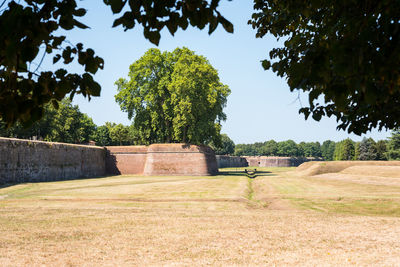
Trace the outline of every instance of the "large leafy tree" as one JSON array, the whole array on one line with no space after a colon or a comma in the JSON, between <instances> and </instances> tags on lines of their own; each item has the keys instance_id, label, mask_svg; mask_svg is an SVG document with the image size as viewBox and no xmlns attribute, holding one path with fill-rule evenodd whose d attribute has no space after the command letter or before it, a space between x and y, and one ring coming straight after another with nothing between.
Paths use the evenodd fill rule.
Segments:
<instances>
[{"instance_id":1,"label":"large leafy tree","mask_svg":"<svg viewBox=\"0 0 400 267\"><path fill-rule=\"evenodd\" d=\"M93 141L95 141L96 145L101 146L108 146L112 144L112 140L110 136L110 132L108 127L104 125L100 126L98 126L93 134Z\"/></svg>"},{"instance_id":2,"label":"large leafy tree","mask_svg":"<svg viewBox=\"0 0 400 267\"><path fill-rule=\"evenodd\" d=\"M227 97L230 93L230 89L220 82L217 71L212 67L205 57L198 55L186 48L178 48L171 52L162 52L157 49L150 49L139 59L130 66L129 80L121 78L117 81L118 93L115 97L122 110L128 113L128 117L133 120L133 126L135 130L135 140L142 144L180 142L202 144L212 141L217 145L220 141L220 122L227 118L222 109L226 106Z\"/></svg>"},{"instance_id":3,"label":"large leafy tree","mask_svg":"<svg viewBox=\"0 0 400 267\"><path fill-rule=\"evenodd\" d=\"M397 129L392 132L392 135L389 139L389 141L387 147L388 147L387 156L389 160L400 160L400 129Z\"/></svg>"},{"instance_id":4,"label":"large leafy tree","mask_svg":"<svg viewBox=\"0 0 400 267\"><path fill-rule=\"evenodd\" d=\"M221 141L219 145L215 145L214 142L212 142L208 144L215 152L215 154L220 155L233 155L235 151L235 144L232 139L231 140L227 134L221 134Z\"/></svg>"},{"instance_id":5,"label":"large leafy tree","mask_svg":"<svg viewBox=\"0 0 400 267\"><path fill-rule=\"evenodd\" d=\"M277 142L273 140L268 140L270 141L265 142L262 149L263 149L263 155L269 156L273 156L277 155L278 148L278 144Z\"/></svg>"},{"instance_id":6,"label":"large leafy tree","mask_svg":"<svg viewBox=\"0 0 400 267\"><path fill-rule=\"evenodd\" d=\"M368 139L364 137L360 143L359 147L358 158L356 159L363 160L377 160L378 158L378 153L376 145L376 143L372 138L368 138Z\"/></svg>"},{"instance_id":7,"label":"large leafy tree","mask_svg":"<svg viewBox=\"0 0 400 267\"><path fill-rule=\"evenodd\" d=\"M27 128L23 127L20 123L17 123L13 126L7 128L5 123L0 120L0 136L7 137L12 137L28 139L33 138L49 141L72 143L87 143L92 137L95 131L96 127L91 118L86 114L82 113L77 105L72 105L71 101L67 98L60 101L57 111L52 105L49 104L44 107L44 117L39 121L34 123L31 127Z\"/></svg>"},{"instance_id":8,"label":"large leafy tree","mask_svg":"<svg viewBox=\"0 0 400 267\"><path fill-rule=\"evenodd\" d=\"M354 160L355 152L355 147L354 143L350 138L343 140L340 142L336 143L336 145L334 155L334 160Z\"/></svg>"},{"instance_id":9,"label":"large leafy tree","mask_svg":"<svg viewBox=\"0 0 400 267\"><path fill-rule=\"evenodd\" d=\"M88 115L80 112L78 105L73 105L69 99L64 99L61 103L58 110L54 115L51 122L51 134L44 139L50 141L62 142L71 143L87 143L90 139L95 130L96 126Z\"/></svg>"},{"instance_id":10,"label":"large leafy tree","mask_svg":"<svg viewBox=\"0 0 400 267\"><path fill-rule=\"evenodd\" d=\"M375 127L379 129L400 127L400 5L398 0L347 0L329 1L319 0L309 1L287 0L276 1L254 0L254 7L256 11L249 22L257 31L256 36L261 38L269 33L283 40L283 46L269 51L270 60L265 60L261 63L265 69L271 68L279 76L286 78L291 91L303 91L309 94L309 106L300 109L301 113L318 121L324 116L335 116L338 122L338 128L358 134L363 133Z\"/></svg>"},{"instance_id":11,"label":"large leafy tree","mask_svg":"<svg viewBox=\"0 0 400 267\"><path fill-rule=\"evenodd\" d=\"M9 126L19 121L25 125L30 125L42 117L45 105L50 102L57 108L58 102L67 95L72 99L75 94L81 94L86 97L96 96L100 95L100 86L92 77L98 70L103 68L103 59L95 55L94 49L84 49L83 43L71 44L67 38L67 32L76 28L86 29L87 26L77 20L86 14L86 10L78 7L76 0L37 0L9 1L0 1L0 118ZM113 27L122 26L125 30L133 28L137 24L141 24L144 29L143 35L152 42L158 44L161 30L166 27L172 35L180 28L185 29L190 25L203 29L207 24L210 35L220 23L226 31L233 32L233 25L221 15L217 9L220 0L168 0L164 1L150 0L143 1L129 0L104 0L105 4L110 7L114 14L122 14L113 23ZM74 61L83 66L83 73L70 73L63 66L54 71L41 69L41 63L46 55L53 57L53 63L60 61L65 65Z\"/></svg>"},{"instance_id":12,"label":"large leafy tree","mask_svg":"<svg viewBox=\"0 0 400 267\"><path fill-rule=\"evenodd\" d=\"M296 157L300 155L300 152L296 143L292 140L286 140L288 141L283 141L278 143L278 148L277 153L279 156L283 156Z\"/></svg>"},{"instance_id":13,"label":"large leafy tree","mask_svg":"<svg viewBox=\"0 0 400 267\"><path fill-rule=\"evenodd\" d=\"M321 155L321 146L319 142L302 142L298 144L299 151L299 155L307 157L320 157Z\"/></svg>"},{"instance_id":14,"label":"large leafy tree","mask_svg":"<svg viewBox=\"0 0 400 267\"><path fill-rule=\"evenodd\" d=\"M323 142L321 146L321 154L324 159L325 160L329 161L333 160L336 143L335 142L330 140L327 140Z\"/></svg>"},{"instance_id":15,"label":"large leafy tree","mask_svg":"<svg viewBox=\"0 0 400 267\"><path fill-rule=\"evenodd\" d=\"M3 7L8 1L1 1L0 6L0 64L0 117L7 125L11 125L18 121L26 125L30 125L42 117L44 108L47 103L52 102L54 107L58 107L58 102L68 94L72 97L77 93L89 97L100 95L100 85L93 80L93 74L103 67L103 60L95 54L92 49L84 49L82 43L72 44L66 41L66 36L58 34L63 30L67 31L76 28L87 28L87 26L79 22L77 18L84 16L86 11L77 7L76 2L72 0L61 1L53 0L46 1L40 0L26 0L21 3L14 1L10 1L7 6ZM69 73L62 67L54 71L41 70L40 65L46 55L52 55L54 64L61 59L65 65L75 60L85 68L83 74Z\"/></svg>"},{"instance_id":16,"label":"large leafy tree","mask_svg":"<svg viewBox=\"0 0 400 267\"><path fill-rule=\"evenodd\" d=\"M387 141L385 140L380 140L376 142L377 156L377 160L387 160L387 154L386 156L387 150Z\"/></svg>"},{"instance_id":17,"label":"large leafy tree","mask_svg":"<svg viewBox=\"0 0 400 267\"><path fill-rule=\"evenodd\" d=\"M125 144L129 144L130 139L129 132L129 126L125 126L122 124L118 124L111 127L109 129L109 133L112 143L115 144L121 145Z\"/></svg>"}]
</instances>

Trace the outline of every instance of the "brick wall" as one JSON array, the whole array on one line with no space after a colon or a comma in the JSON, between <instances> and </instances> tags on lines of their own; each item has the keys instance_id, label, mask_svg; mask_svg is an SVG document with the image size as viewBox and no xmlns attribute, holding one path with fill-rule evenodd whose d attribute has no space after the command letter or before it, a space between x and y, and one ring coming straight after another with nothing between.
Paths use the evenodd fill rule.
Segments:
<instances>
[{"instance_id":1,"label":"brick wall","mask_svg":"<svg viewBox=\"0 0 400 267\"><path fill-rule=\"evenodd\" d=\"M220 155L216 155L217 162L218 168L240 167L246 167L248 166L248 162L247 161L244 157L234 156Z\"/></svg>"},{"instance_id":2,"label":"brick wall","mask_svg":"<svg viewBox=\"0 0 400 267\"><path fill-rule=\"evenodd\" d=\"M106 146L107 151L106 164L106 172L109 174L116 174L114 175L123 174L143 174L145 164L147 155L147 146Z\"/></svg>"},{"instance_id":3,"label":"brick wall","mask_svg":"<svg viewBox=\"0 0 400 267\"><path fill-rule=\"evenodd\" d=\"M148 146L114 146L107 147L106 169L108 174L118 174L155 175L217 175L218 169L214 152L208 146L202 146L183 144L153 144Z\"/></svg>"},{"instance_id":4,"label":"brick wall","mask_svg":"<svg viewBox=\"0 0 400 267\"><path fill-rule=\"evenodd\" d=\"M25 182L48 181L100 176L105 175L105 149L101 147L48 142L24 140L0 137L0 183L16 183Z\"/></svg>"},{"instance_id":5,"label":"brick wall","mask_svg":"<svg viewBox=\"0 0 400 267\"><path fill-rule=\"evenodd\" d=\"M214 175L218 173L218 169L214 152L212 149L206 146L202 146L183 144L153 144L148 147L147 158L144 171L144 175L202 175L200 176L209 175Z\"/></svg>"},{"instance_id":6,"label":"brick wall","mask_svg":"<svg viewBox=\"0 0 400 267\"><path fill-rule=\"evenodd\" d=\"M306 158L282 157L278 157L256 156L245 156L246 159L249 165L249 166L256 167L296 167L303 163L309 161L314 159Z\"/></svg>"}]
</instances>

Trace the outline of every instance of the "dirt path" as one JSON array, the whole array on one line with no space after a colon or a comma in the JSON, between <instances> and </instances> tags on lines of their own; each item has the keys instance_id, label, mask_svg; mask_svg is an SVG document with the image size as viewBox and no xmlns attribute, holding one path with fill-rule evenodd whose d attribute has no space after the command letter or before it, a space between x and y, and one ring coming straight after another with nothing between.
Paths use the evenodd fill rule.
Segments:
<instances>
[{"instance_id":1,"label":"dirt path","mask_svg":"<svg viewBox=\"0 0 400 267\"><path fill-rule=\"evenodd\" d=\"M270 176L259 176L256 178L251 180L252 186L254 193L253 200L258 201L263 208L273 210L293 210L295 209L288 200L282 198L282 196L269 182Z\"/></svg>"}]
</instances>

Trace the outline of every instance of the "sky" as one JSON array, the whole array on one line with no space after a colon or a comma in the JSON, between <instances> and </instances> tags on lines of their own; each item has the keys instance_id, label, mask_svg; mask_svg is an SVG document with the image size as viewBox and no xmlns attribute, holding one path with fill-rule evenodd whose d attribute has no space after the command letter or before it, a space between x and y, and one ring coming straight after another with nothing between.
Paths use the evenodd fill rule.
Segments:
<instances>
[{"instance_id":1,"label":"sky","mask_svg":"<svg viewBox=\"0 0 400 267\"><path fill-rule=\"evenodd\" d=\"M138 24L134 29L124 32L121 27L115 28L110 27L117 16L113 15L109 7L97 1L78 1L79 6L87 9L87 15L80 20L91 28L83 30L77 29L66 32L67 39L73 43L82 42L86 48L93 48L97 55L101 56L105 61L104 69L97 72L94 79L101 84L102 89L100 97L93 97L90 102L85 98L79 95L75 96L73 103L79 105L81 111L88 114L98 126L108 121L127 125L131 124L126 113L122 112L114 99L117 89L114 83L119 78L127 78L130 64L137 60L150 48L157 48L163 51L171 51L178 47L186 47L207 58L213 67L218 70L221 82L229 86L231 91L225 111L227 119L222 125L222 132L227 134L236 144L262 142L273 139L279 141L291 139L297 142L305 142L330 140L339 141L349 137L358 142L364 137L371 137L376 140L385 139L390 136L390 132L373 130L365 135L359 136L336 130L337 124L335 118L324 118L318 122L311 119L305 120L303 115L298 113L299 109L307 104L307 95L300 95L301 104L298 98L298 93L290 91L285 79L276 76L271 70L265 71L262 67L260 61L268 58L270 49L281 46L272 35L260 39L255 37L255 31L247 22L253 12L252 1L234 0L236 1L222 1L219 10L234 26L234 34L226 33L220 25L212 35L208 35L208 29L200 30L189 27L186 31L180 30L172 37L166 28L161 33L161 39L158 48L143 37L143 28ZM41 68L48 68L65 67L60 65L52 66L51 57L47 57ZM76 72L82 72L82 67L72 65L69 69Z\"/></svg>"}]
</instances>

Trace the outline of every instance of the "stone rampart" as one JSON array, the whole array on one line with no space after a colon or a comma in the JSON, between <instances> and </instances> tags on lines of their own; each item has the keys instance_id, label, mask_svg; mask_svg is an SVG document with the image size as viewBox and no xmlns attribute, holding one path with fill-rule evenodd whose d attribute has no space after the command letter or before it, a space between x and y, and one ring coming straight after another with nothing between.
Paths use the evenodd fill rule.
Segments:
<instances>
[{"instance_id":1,"label":"stone rampart","mask_svg":"<svg viewBox=\"0 0 400 267\"><path fill-rule=\"evenodd\" d=\"M13 183L62 180L89 177L93 177L105 175L105 149L101 147L37 141L7 138L0 138L0 184Z\"/></svg>"},{"instance_id":2,"label":"stone rampart","mask_svg":"<svg viewBox=\"0 0 400 267\"><path fill-rule=\"evenodd\" d=\"M215 175L218 171L215 155L213 150L206 146L201 146L185 144L154 144L147 146L123 146L107 147L106 169L108 174L116 174L157 175Z\"/></svg>"},{"instance_id":3,"label":"stone rampart","mask_svg":"<svg viewBox=\"0 0 400 267\"><path fill-rule=\"evenodd\" d=\"M215 154L213 150L207 146L203 146L184 144L153 144L148 147L146 163L144 170L144 175L197 175L201 176L210 175L215 175L218 173L218 169Z\"/></svg>"},{"instance_id":4,"label":"stone rampart","mask_svg":"<svg viewBox=\"0 0 400 267\"><path fill-rule=\"evenodd\" d=\"M123 174L143 174L145 164L147 156L147 146L106 146L107 153L106 162L106 172L109 174L116 174L114 175Z\"/></svg>"},{"instance_id":5,"label":"stone rampart","mask_svg":"<svg viewBox=\"0 0 400 267\"><path fill-rule=\"evenodd\" d=\"M237 156L218 155L216 155L217 165L218 163L218 168L240 167L247 167L248 165L246 158Z\"/></svg>"}]
</instances>

